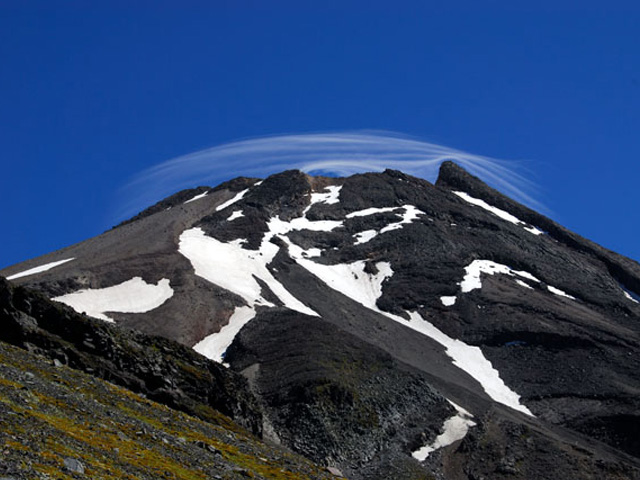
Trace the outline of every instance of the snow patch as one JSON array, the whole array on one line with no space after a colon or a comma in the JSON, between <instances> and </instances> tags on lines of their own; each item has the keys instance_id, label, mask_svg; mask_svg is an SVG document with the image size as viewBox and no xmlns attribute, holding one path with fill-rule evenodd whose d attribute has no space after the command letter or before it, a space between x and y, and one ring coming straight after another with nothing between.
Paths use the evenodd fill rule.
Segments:
<instances>
[{"instance_id":1,"label":"snow patch","mask_svg":"<svg viewBox=\"0 0 640 480\"><path fill-rule=\"evenodd\" d=\"M358 261L348 264L324 265L302 258L294 258L298 263L323 281L330 287L348 296L355 301L366 307L377 311L376 303L382 292L382 284L386 278L390 277L393 273L389 262L378 262L375 266L378 272L374 274L364 272L365 261Z\"/></svg>"},{"instance_id":2,"label":"snow patch","mask_svg":"<svg viewBox=\"0 0 640 480\"><path fill-rule=\"evenodd\" d=\"M523 228L525 229L525 230L535 235L541 235L545 234L545 232L535 227L531 226L532 227L527 226Z\"/></svg>"},{"instance_id":3,"label":"snow patch","mask_svg":"<svg viewBox=\"0 0 640 480\"><path fill-rule=\"evenodd\" d=\"M464 269L466 273L463 279L459 284L461 288L462 293L467 293L471 291L482 287L481 276L482 273L490 275L499 274L508 275L514 277L520 277L536 283L541 283L539 279L527 272L514 270L505 265L488 260L475 260ZM549 285L546 288L553 294L575 300L577 299L556 287ZM515 280L518 285L529 289L533 289L530 285L520 279L516 278Z\"/></svg>"},{"instance_id":4,"label":"snow patch","mask_svg":"<svg viewBox=\"0 0 640 480\"><path fill-rule=\"evenodd\" d=\"M414 206L410 205L407 205L403 207L405 209L405 213L399 215L403 218L401 221L388 225L379 231L380 233L384 233L388 231L395 230L401 228L403 224L408 224L417 219L419 215L426 215L425 213L418 209Z\"/></svg>"},{"instance_id":5,"label":"snow patch","mask_svg":"<svg viewBox=\"0 0 640 480\"><path fill-rule=\"evenodd\" d=\"M463 279L459 284L463 293L467 293L471 291L482 287L481 276L482 273L490 275L499 274L503 274L511 276L519 276L535 282L541 282L536 277L525 271L516 271L505 265L488 260L475 260L465 268L466 274Z\"/></svg>"},{"instance_id":6,"label":"snow patch","mask_svg":"<svg viewBox=\"0 0 640 480\"><path fill-rule=\"evenodd\" d=\"M283 221L279 218L275 217L270 220L268 225L271 236L276 235L283 235L295 230L305 230L329 232L339 227L343 226L343 222L330 220L313 221L309 220L305 217L297 217L288 222Z\"/></svg>"},{"instance_id":7,"label":"snow patch","mask_svg":"<svg viewBox=\"0 0 640 480\"><path fill-rule=\"evenodd\" d=\"M625 297L629 300L635 303L640 303L640 296L626 288L623 284L619 283L618 284L622 291Z\"/></svg>"},{"instance_id":8,"label":"snow patch","mask_svg":"<svg viewBox=\"0 0 640 480\"><path fill-rule=\"evenodd\" d=\"M237 211L234 211L226 220L230 222L238 218L244 217L243 211L241 210Z\"/></svg>"},{"instance_id":9,"label":"snow patch","mask_svg":"<svg viewBox=\"0 0 640 480\"><path fill-rule=\"evenodd\" d=\"M372 207L362 210L353 212L346 215L347 219L351 218L374 215L374 214L381 213L391 212L403 207L386 207L380 208Z\"/></svg>"},{"instance_id":10,"label":"snow patch","mask_svg":"<svg viewBox=\"0 0 640 480\"><path fill-rule=\"evenodd\" d=\"M519 279L517 279L515 280L517 284L525 288L533 290L533 286L532 288L530 285L523 281Z\"/></svg>"},{"instance_id":11,"label":"snow patch","mask_svg":"<svg viewBox=\"0 0 640 480\"><path fill-rule=\"evenodd\" d=\"M233 341L235 337L244 325L254 318L256 312L253 307L244 306L242 307L237 307L227 323L219 332L209 335L192 347L194 350L208 358L221 363L224 358L224 354Z\"/></svg>"},{"instance_id":12,"label":"snow patch","mask_svg":"<svg viewBox=\"0 0 640 480\"><path fill-rule=\"evenodd\" d=\"M354 245L356 245L366 243L379 234L376 230L367 230L362 232L356 233L353 237L355 240Z\"/></svg>"},{"instance_id":13,"label":"snow patch","mask_svg":"<svg viewBox=\"0 0 640 480\"><path fill-rule=\"evenodd\" d=\"M100 289L84 289L68 294L52 298L52 300L63 303L71 307L76 311L109 322L115 321L107 316L104 312L135 313L144 313L152 310L160 306L167 300L173 296L173 290L170 286L170 279L161 279L157 285L147 283L140 277L136 277L117 285Z\"/></svg>"},{"instance_id":14,"label":"snow patch","mask_svg":"<svg viewBox=\"0 0 640 480\"><path fill-rule=\"evenodd\" d=\"M557 288L553 286L549 285L548 284L547 288L549 291L556 295L568 298L574 300L576 300L576 298Z\"/></svg>"},{"instance_id":15,"label":"snow patch","mask_svg":"<svg viewBox=\"0 0 640 480\"><path fill-rule=\"evenodd\" d=\"M335 204L339 203L339 197L342 186L341 185L337 186L326 186L323 192L313 193L311 195L311 203L307 208L304 213L306 213L311 206L316 203Z\"/></svg>"},{"instance_id":16,"label":"snow patch","mask_svg":"<svg viewBox=\"0 0 640 480\"><path fill-rule=\"evenodd\" d=\"M187 204L198 200L205 197L210 192L208 191L203 192L205 193L199 194L188 200L183 203L186 204Z\"/></svg>"},{"instance_id":17,"label":"snow patch","mask_svg":"<svg viewBox=\"0 0 640 480\"><path fill-rule=\"evenodd\" d=\"M410 223L417 219L419 215L427 215L413 205L407 205L399 207L385 207L379 208L373 207L351 213L346 215L346 219L373 215L379 213L394 212L397 210L403 209L405 213L396 213L397 216L401 217L400 221L392 223L384 227L378 232L375 230L368 230L358 233L353 236L355 240L356 245L365 243L369 241L377 235L390 231L402 228L403 225Z\"/></svg>"},{"instance_id":18,"label":"snow patch","mask_svg":"<svg viewBox=\"0 0 640 480\"><path fill-rule=\"evenodd\" d=\"M8 280L12 280L35 274L44 272L75 259L75 257L70 258L62 260L49 263L36 267L14 274L5 278Z\"/></svg>"},{"instance_id":19,"label":"snow patch","mask_svg":"<svg viewBox=\"0 0 640 480\"><path fill-rule=\"evenodd\" d=\"M326 186L323 192L319 192L311 193L311 198L310 203L303 212L303 217L305 216L314 204L321 203L330 204L328 205L339 203L339 196L342 186Z\"/></svg>"},{"instance_id":20,"label":"snow patch","mask_svg":"<svg viewBox=\"0 0 640 480\"><path fill-rule=\"evenodd\" d=\"M455 296L441 296L440 299L443 305L446 306L451 306L455 304L457 299L457 297Z\"/></svg>"},{"instance_id":21,"label":"snow patch","mask_svg":"<svg viewBox=\"0 0 640 480\"><path fill-rule=\"evenodd\" d=\"M467 411L453 402L448 400L451 405L453 405L457 412L456 414L445 421L442 428L442 433L436 438L432 444L424 446L416 451L412 452L412 456L422 463L430 453L450 445L464 438L468 432L469 428L477 424L472 420L473 416Z\"/></svg>"},{"instance_id":22,"label":"snow patch","mask_svg":"<svg viewBox=\"0 0 640 480\"><path fill-rule=\"evenodd\" d=\"M471 204L478 206L492 213L502 219L516 225L523 225L525 230L535 235L540 235L545 233L541 230L537 229L536 227L530 226L525 222L505 211L496 207L490 205L484 201L473 197L464 192L457 191L453 191L454 194Z\"/></svg>"},{"instance_id":23,"label":"snow patch","mask_svg":"<svg viewBox=\"0 0 640 480\"><path fill-rule=\"evenodd\" d=\"M246 194L249 190L250 189L245 189L237 194L232 198L216 207L215 211L220 211L225 209L226 208L242 199Z\"/></svg>"}]
</instances>

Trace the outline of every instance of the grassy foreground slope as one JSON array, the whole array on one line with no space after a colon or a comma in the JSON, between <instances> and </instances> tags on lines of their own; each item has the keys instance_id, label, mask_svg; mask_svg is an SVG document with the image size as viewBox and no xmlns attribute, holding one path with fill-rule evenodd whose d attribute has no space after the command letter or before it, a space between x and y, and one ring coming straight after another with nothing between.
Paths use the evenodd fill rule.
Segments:
<instances>
[{"instance_id":1,"label":"grassy foreground slope","mask_svg":"<svg viewBox=\"0 0 640 480\"><path fill-rule=\"evenodd\" d=\"M157 403L110 383L73 369L0 341L0 475L21 479L62 479L81 478L104 479L224 479L247 478L280 479L322 479L335 478L323 469L278 447L268 446L221 414L212 411L207 422Z\"/></svg>"}]
</instances>

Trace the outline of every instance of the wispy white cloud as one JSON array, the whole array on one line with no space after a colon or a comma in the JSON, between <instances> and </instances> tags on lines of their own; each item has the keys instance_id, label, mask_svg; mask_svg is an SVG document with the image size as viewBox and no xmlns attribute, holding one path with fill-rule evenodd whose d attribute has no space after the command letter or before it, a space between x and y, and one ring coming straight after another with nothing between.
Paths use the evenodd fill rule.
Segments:
<instances>
[{"instance_id":1,"label":"wispy white cloud","mask_svg":"<svg viewBox=\"0 0 640 480\"><path fill-rule=\"evenodd\" d=\"M214 186L224 181L238 176L263 177L288 169L298 169L311 174L337 176L342 176L371 171L375 172L390 168L434 182L437 177L439 165L446 160L452 160L470 172L504 193L534 208L543 209L534 197L535 185L522 174L522 163L500 160L455 149L388 132L366 131L284 135L251 139L225 144L171 159L141 172L122 188L119 197L122 201L117 216L119 220L129 217L165 197L182 189L203 185Z\"/></svg>"}]
</instances>

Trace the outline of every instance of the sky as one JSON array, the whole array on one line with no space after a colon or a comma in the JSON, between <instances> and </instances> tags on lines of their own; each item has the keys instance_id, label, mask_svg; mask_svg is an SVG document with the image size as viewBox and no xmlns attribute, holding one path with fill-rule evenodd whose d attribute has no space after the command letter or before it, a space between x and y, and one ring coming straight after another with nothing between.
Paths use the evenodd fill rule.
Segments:
<instances>
[{"instance_id":1,"label":"sky","mask_svg":"<svg viewBox=\"0 0 640 480\"><path fill-rule=\"evenodd\" d=\"M38 256L99 234L121 221L122 207L130 202L132 181L141 190L153 188L140 179L157 166L187 154L246 139L329 132L380 131L507 162L536 186L529 192L552 219L604 246L640 261L640 187L640 5L635 2L530 2L530 8L513 5L526 2L331 1L317 2L180 1L58 1L0 0L0 203L0 267ZM228 176L242 169L241 158L225 161Z\"/></svg>"}]
</instances>

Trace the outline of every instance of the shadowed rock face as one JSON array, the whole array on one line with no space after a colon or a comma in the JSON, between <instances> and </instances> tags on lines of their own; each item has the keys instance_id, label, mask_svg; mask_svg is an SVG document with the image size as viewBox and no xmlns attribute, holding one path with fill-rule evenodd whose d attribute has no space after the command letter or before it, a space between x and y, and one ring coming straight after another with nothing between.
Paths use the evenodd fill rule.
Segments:
<instances>
[{"instance_id":1,"label":"shadowed rock face","mask_svg":"<svg viewBox=\"0 0 640 480\"><path fill-rule=\"evenodd\" d=\"M495 191L451 162L444 162L436 185L395 171L342 178L315 178L296 171L283 172L262 181L240 179L211 190L203 187L174 196L99 237L0 272L7 276L48 262L76 258L46 272L15 280L54 296L84 288L103 288L139 276L151 284L167 277L175 294L161 306L145 313L109 313L119 325L161 335L190 346L223 328L236 308L247 304L239 289L226 289L195 274L191 261L178 251L181 233L199 226L209 238L234 245L260 262L262 244L273 245L277 251L266 267L271 278L257 278L265 301L257 306L255 318L241 329L224 357L232 370L245 376L264 413L260 424L265 436L326 465L337 466L352 478L639 478L640 451L634 432L640 421L640 304L633 300L640 292L640 265L585 239ZM462 345L480 350L510 391L516 392L533 417L508 408L487 391L486 380L454 363L447 349ZM423 464L411 458L411 452L434 441L455 411L447 399L471 412L475 424L462 441L432 452ZM274 282L318 315L313 317L290 309L274 289ZM328 186L336 192L334 200L316 200ZM217 208L246 190L244 196L228 208ZM274 218L290 227L272 232ZM210 192L195 202L183 202L206 191ZM320 228L321 222L334 222L332 228Z\"/></svg>"},{"instance_id":2,"label":"shadowed rock face","mask_svg":"<svg viewBox=\"0 0 640 480\"><path fill-rule=\"evenodd\" d=\"M165 338L148 336L79 315L66 306L51 301L39 294L23 287L12 287L10 283L0 277L0 340L22 347L78 370L88 372L98 377L127 388L173 408L207 419L206 412L213 408L256 434L260 434L262 423L260 408L247 388L246 381L223 367L198 355L190 349Z\"/></svg>"}]
</instances>

